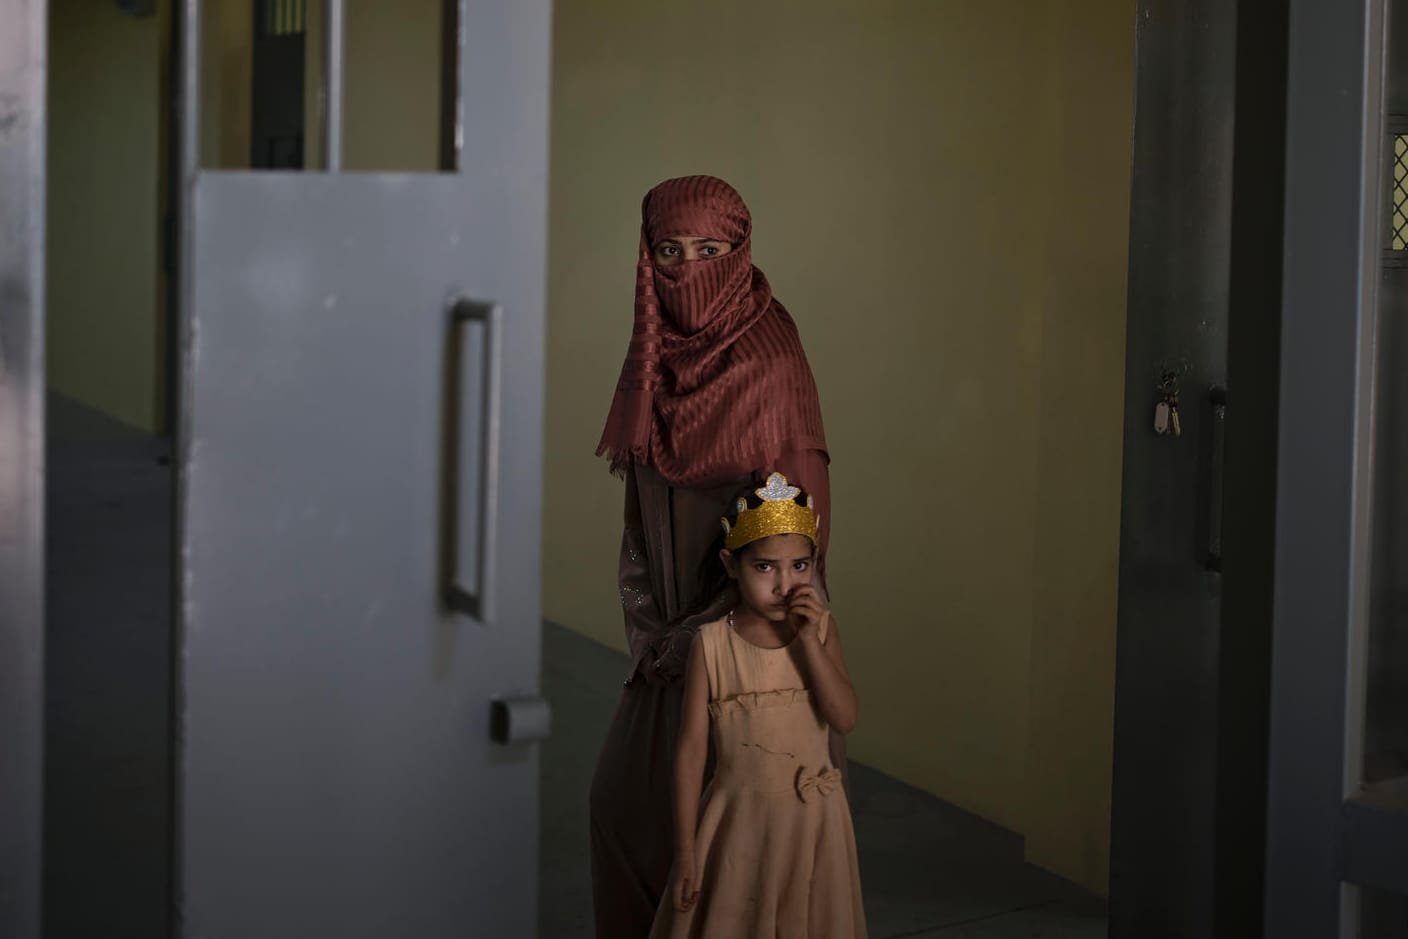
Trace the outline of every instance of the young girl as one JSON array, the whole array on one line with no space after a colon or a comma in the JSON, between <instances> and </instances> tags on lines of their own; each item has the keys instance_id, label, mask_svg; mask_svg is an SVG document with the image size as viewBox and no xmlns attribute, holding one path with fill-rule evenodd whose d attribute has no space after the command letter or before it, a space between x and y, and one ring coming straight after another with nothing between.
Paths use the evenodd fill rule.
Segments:
<instances>
[{"instance_id":1,"label":"young girl","mask_svg":"<svg viewBox=\"0 0 1408 939\"><path fill-rule=\"evenodd\" d=\"M776 472L763 487L738 499L731 518L724 518L725 539L720 558L735 588L736 603L725 617L700 627L689 653L675 770L677 855L670 893L661 901L651 937L862 937L866 936L853 829L839 771L828 757L828 730L849 733L857 719L857 697L846 672L835 622L812 581L818 521L811 499ZM700 792L711 723L718 769L700 803Z\"/></svg>"}]
</instances>

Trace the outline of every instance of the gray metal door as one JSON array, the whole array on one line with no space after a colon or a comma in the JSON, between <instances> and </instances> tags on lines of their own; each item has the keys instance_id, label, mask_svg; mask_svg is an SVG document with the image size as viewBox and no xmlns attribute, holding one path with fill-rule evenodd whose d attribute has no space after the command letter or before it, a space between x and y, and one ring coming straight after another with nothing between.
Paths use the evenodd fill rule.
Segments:
<instances>
[{"instance_id":1,"label":"gray metal door","mask_svg":"<svg viewBox=\"0 0 1408 939\"><path fill-rule=\"evenodd\" d=\"M1403 701L1408 700L1408 613L1404 585L1403 440L1405 341L1408 192L1408 25L1402 4L1377 0L1293 0L1287 152L1282 411L1278 485L1275 635L1266 884L1267 936L1397 939L1408 932L1408 737Z\"/></svg>"},{"instance_id":2,"label":"gray metal door","mask_svg":"<svg viewBox=\"0 0 1408 939\"><path fill-rule=\"evenodd\" d=\"M460 143L454 170L438 174L255 173L203 171L197 156L200 2L184 7L184 209L178 481L177 934L193 937L396 937L529 936L536 916L537 754L531 741L545 729L534 700L539 676L539 559L549 0L460 0L458 38ZM340 1L330 3L328 163L339 166Z\"/></svg>"}]
</instances>

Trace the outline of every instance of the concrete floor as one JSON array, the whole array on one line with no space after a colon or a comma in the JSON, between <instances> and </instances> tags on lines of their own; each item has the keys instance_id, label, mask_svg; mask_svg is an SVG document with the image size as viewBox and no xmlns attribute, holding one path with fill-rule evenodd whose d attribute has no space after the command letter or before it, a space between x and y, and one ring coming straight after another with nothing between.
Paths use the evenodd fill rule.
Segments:
<instances>
[{"instance_id":1,"label":"concrete floor","mask_svg":"<svg viewBox=\"0 0 1408 939\"><path fill-rule=\"evenodd\" d=\"M156 939L163 936L167 917L170 804L170 610L169 606L170 476L165 443L127 430L59 400L50 402L50 424L64 432L50 442L47 467L47 554L44 933L51 939Z\"/></svg>"},{"instance_id":2,"label":"concrete floor","mask_svg":"<svg viewBox=\"0 0 1408 939\"><path fill-rule=\"evenodd\" d=\"M166 918L170 741L167 692L170 671L168 591L170 476L166 447L56 398L50 405L49 512L49 622L46 787L46 937L54 939L159 939ZM1019 837L864 766L852 765L853 804L868 919L874 939L906 937L1092 939L1106 935L1103 904L1096 898L1022 861ZM586 797L596 753L619 694L624 656L557 625L544 629L543 692L554 705L555 734L542 748L539 935L547 939L591 936Z\"/></svg>"}]
</instances>

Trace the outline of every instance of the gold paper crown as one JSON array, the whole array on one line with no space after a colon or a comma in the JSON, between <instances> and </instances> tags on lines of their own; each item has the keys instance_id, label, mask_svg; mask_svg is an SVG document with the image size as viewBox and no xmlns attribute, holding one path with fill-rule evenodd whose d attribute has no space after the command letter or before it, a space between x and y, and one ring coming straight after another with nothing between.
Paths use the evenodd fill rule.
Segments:
<instances>
[{"instance_id":1,"label":"gold paper crown","mask_svg":"<svg viewBox=\"0 0 1408 939\"><path fill-rule=\"evenodd\" d=\"M750 509L745 498L738 499L736 521L731 525L727 518L721 519L725 534L725 547L732 552L752 542L777 534L802 534L815 544L819 524L810 495L805 506L794 501L802 490L789 484L782 473L773 473L768 478L766 485L754 491L763 502L759 507Z\"/></svg>"}]
</instances>

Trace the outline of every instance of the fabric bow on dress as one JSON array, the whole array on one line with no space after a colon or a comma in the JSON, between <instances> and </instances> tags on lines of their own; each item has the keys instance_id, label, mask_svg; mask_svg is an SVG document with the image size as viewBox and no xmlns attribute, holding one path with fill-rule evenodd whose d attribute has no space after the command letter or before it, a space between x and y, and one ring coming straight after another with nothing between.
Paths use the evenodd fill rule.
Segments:
<instances>
[{"instance_id":1,"label":"fabric bow on dress","mask_svg":"<svg viewBox=\"0 0 1408 939\"><path fill-rule=\"evenodd\" d=\"M815 794L823 797L827 796L840 787L842 779L841 771L836 768L829 768L818 773L810 774L805 767L798 769L796 781L796 792L803 803L807 802L809 794Z\"/></svg>"}]
</instances>

